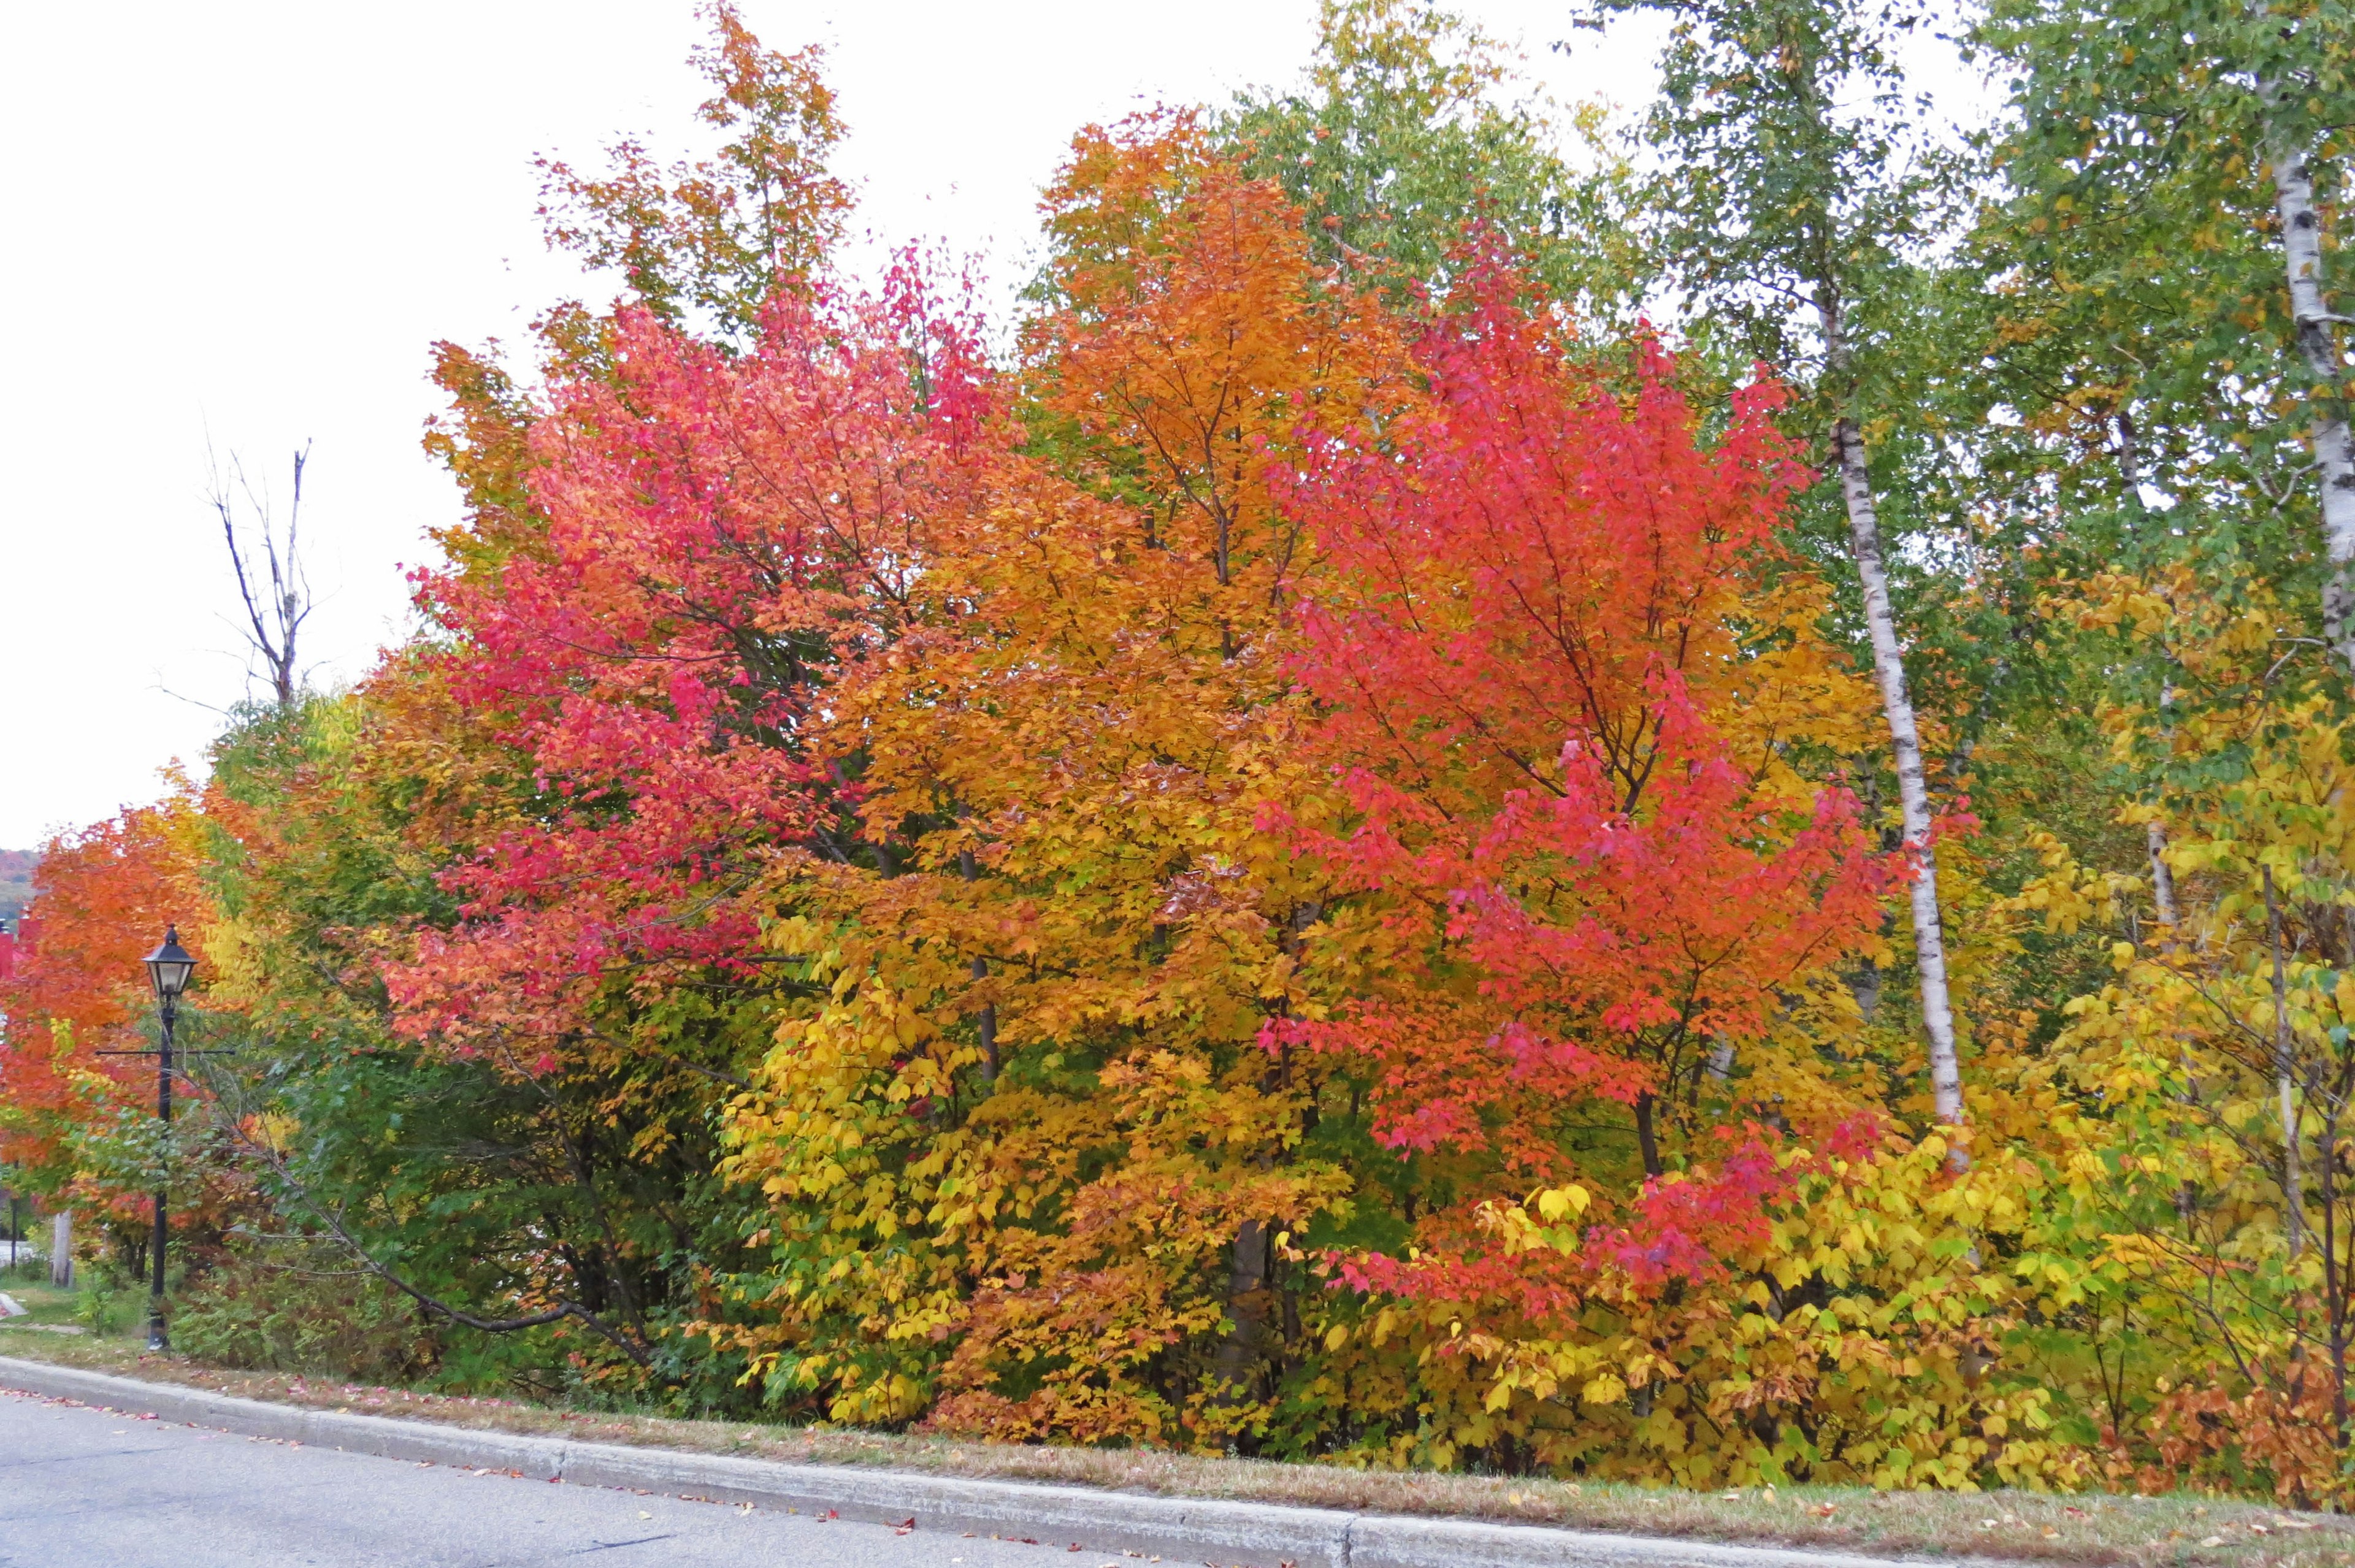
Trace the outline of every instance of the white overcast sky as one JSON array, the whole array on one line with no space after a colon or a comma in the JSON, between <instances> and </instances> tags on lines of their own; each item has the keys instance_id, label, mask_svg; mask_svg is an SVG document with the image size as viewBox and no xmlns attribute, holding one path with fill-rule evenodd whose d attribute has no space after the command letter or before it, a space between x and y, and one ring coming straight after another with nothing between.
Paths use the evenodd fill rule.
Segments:
<instances>
[{"instance_id":1,"label":"white overcast sky","mask_svg":"<svg viewBox=\"0 0 2355 1568\"><path fill-rule=\"evenodd\" d=\"M176 757L198 769L219 708L244 689L226 559L204 499L207 444L242 454L282 487L291 449L314 443L304 511L321 605L305 650L328 682L356 677L407 620L401 568L428 559L423 530L456 517L454 491L417 446L437 397L424 376L432 340L518 339L537 308L581 286L538 240L533 155L546 149L590 164L611 135L639 133L660 153L700 151L689 116L703 86L685 59L700 33L689 0L414 0L400 5L19 4L0 11L0 199L6 375L0 389L0 848L24 847L158 794L158 769ZM743 0L744 16L772 47L825 41L850 134L837 166L861 191L860 225L891 242L925 236L986 257L1001 283L1020 271L1039 188L1075 127L1154 102L1221 101L1237 89L1293 80L1313 45L1314 0L1191 0L1180 6L1028 0L899 0L859 6L803 0ZM1568 32L1562 0L1460 0L1458 9L1525 49L1532 73L1561 101L1599 96L1638 107L1651 84L1644 40L1582 34L1571 58L1545 48Z\"/></svg>"}]
</instances>

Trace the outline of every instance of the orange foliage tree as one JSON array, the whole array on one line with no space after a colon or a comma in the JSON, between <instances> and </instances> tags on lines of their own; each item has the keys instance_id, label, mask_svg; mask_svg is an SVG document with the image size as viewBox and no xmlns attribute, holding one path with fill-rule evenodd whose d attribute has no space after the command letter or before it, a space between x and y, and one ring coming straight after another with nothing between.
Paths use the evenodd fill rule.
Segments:
<instances>
[{"instance_id":1,"label":"orange foliage tree","mask_svg":"<svg viewBox=\"0 0 2355 1568\"><path fill-rule=\"evenodd\" d=\"M197 796L183 784L156 805L127 808L112 818L51 841L36 870L32 911L38 935L12 976L0 981L0 1156L28 1185L133 1213L149 1185L135 1167L153 1159L154 1059L99 1056L101 1051L152 1048L155 1003L141 962L173 923L203 965L213 907L201 874L207 857L207 828ZM200 1216L186 1209L174 1217L186 1224Z\"/></svg>"},{"instance_id":2,"label":"orange foliage tree","mask_svg":"<svg viewBox=\"0 0 2355 1568\"><path fill-rule=\"evenodd\" d=\"M1300 765L1285 620L1306 529L1274 506L1269 482L1304 418L1368 419L1405 395L1403 358L1380 314L1314 272L1296 216L1273 187L1244 179L1179 117L1086 133L1048 199L1056 307L1031 336L1029 448L993 462L981 504L937 533L907 635L832 695L834 748L858 760L867 835L895 845L897 876L791 867L769 940L827 987L822 1003L794 1012L731 1122L731 1174L772 1197L775 1271L756 1283L774 1326L751 1336L776 1391L818 1390L843 1419L929 1418L940 1429L1004 1435L1210 1441L1262 1423L1298 1333L1297 1280L1279 1279L1276 1235L1330 1203L1347 1184L1333 1161L1304 1153L1316 1085L1256 1048L1260 1028L1294 1006L1300 933L1317 919L1321 885L1254 826L1264 807L1316 787Z\"/></svg>"}]
</instances>

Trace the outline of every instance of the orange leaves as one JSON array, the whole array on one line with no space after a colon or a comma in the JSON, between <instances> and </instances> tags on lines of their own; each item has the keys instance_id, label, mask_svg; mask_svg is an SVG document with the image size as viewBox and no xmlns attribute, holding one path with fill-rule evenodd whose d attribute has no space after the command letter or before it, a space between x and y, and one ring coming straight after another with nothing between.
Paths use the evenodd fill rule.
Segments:
<instances>
[{"instance_id":1,"label":"orange leaves","mask_svg":"<svg viewBox=\"0 0 2355 1568\"><path fill-rule=\"evenodd\" d=\"M1877 874L1842 795L1800 779L1781 753L1856 733L1870 698L1814 633L1822 598L1767 543L1797 471L1766 423L1772 391L1753 391L1725 438L1704 444L1659 353L1640 351L1625 398L1565 356L1494 264L1428 323L1416 357L1375 306L1320 282L1282 199L1214 159L1181 119L1088 135L1050 201L1059 309L1031 330L1032 439L1018 454L975 444L970 505L933 508L893 629L828 684L815 744L856 763L866 866L775 862L769 944L826 994L790 1015L731 1124L730 1173L776 1204L774 1301L790 1301L763 1367L846 1419L900 1419L932 1398L935 1427L999 1435L1211 1443L1258 1428L1320 1339L1308 1254L1274 1238L1342 1222L1418 1238L1412 1267L1353 1253L1347 1278L1418 1295L1434 1281L1497 1308L1496 1333L1566 1310L1603 1274L1640 1297L1755 1249L1764 1204L1786 1189L1780 1130L1828 1131L1853 1108L1785 1033L1879 923ZM1590 1254L1496 1259L1482 1205L1578 1176L1596 1198Z\"/></svg>"},{"instance_id":2,"label":"orange leaves","mask_svg":"<svg viewBox=\"0 0 2355 1568\"><path fill-rule=\"evenodd\" d=\"M867 1314L857 1346L780 1355L846 1411L870 1408L886 1346L897 1377L938 1377L937 1424L958 1430L1169 1441L1245 1418L1275 1346L1231 1349L1265 1295L1236 1256L1334 1202L1346 1184L1329 1164L1298 1156L1308 1090L1254 1044L1263 1022L1294 1005L1300 934L1316 920L1321 888L1257 823L1265 808L1316 791L1295 744L1298 706L1283 657L1286 582L1304 569L1302 526L1274 507L1268 477L1307 414L1362 417L1402 367L1365 306L1318 294L1293 216L1272 189L1241 180L1182 122L1088 137L1050 199L1062 307L1031 334L1035 438L1025 453L986 455L975 506L936 513L902 631L829 691L828 743L858 759L863 828L897 873L780 866L773 895L813 912L770 929L830 984L830 1000L786 1024L762 1075L762 1103L738 1107L733 1170L825 1189L779 1257L795 1298Z\"/></svg>"},{"instance_id":3,"label":"orange leaves","mask_svg":"<svg viewBox=\"0 0 2355 1568\"><path fill-rule=\"evenodd\" d=\"M69 1127L82 1114L73 1104L76 1075L135 1080L134 1059L101 1060L92 1053L102 1048L143 1047L142 1027L155 1007L141 960L176 921L186 946L209 966L206 935L213 910L198 879L205 827L185 786L158 805L134 808L48 845L36 875L32 912L38 933L32 953L0 987L0 1011L9 1022L0 1058L0 1087L19 1115L0 1125L0 1160L37 1165L58 1157ZM152 1099L153 1062L145 1080Z\"/></svg>"},{"instance_id":4,"label":"orange leaves","mask_svg":"<svg viewBox=\"0 0 2355 1568\"><path fill-rule=\"evenodd\" d=\"M2311 1368L2262 1369L2264 1382L2235 1392L2212 1382L2158 1383L2159 1396L2143 1424L2157 1449L2159 1464L2135 1466L2122 1434L2111 1433L2113 1467L2147 1494L2173 1490L2188 1480L2238 1489L2266 1481L2283 1504L2313 1508L2345 1497L2347 1490L2334 1406L2335 1389L2319 1362Z\"/></svg>"},{"instance_id":5,"label":"orange leaves","mask_svg":"<svg viewBox=\"0 0 2355 1568\"><path fill-rule=\"evenodd\" d=\"M1031 330L1042 405L1092 437L1103 476L1146 510L1144 545L1208 567L1220 589L1237 587L1219 630L1226 656L1278 601L1299 555L1301 527L1270 504L1268 453L1290 446L1296 425L1314 414L1337 421L1367 418L1379 401L1394 399L1404 359L1386 321L1369 300L1316 289L1297 214L1273 184L1250 180L1216 155L1191 117L1176 116L1084 133L1064 176L1048 192L1049 229L1061 248L1050 271L1062 307Z\"/></svg>"}]
</instances>

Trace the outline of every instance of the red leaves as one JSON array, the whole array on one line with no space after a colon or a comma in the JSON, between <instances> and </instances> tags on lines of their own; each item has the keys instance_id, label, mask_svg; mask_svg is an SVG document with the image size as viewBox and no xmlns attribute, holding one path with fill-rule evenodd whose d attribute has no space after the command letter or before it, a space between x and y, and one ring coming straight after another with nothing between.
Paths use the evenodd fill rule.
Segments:
<instances>
[{"instance_id":1,"label":"red leaves","mask_svg":"<svg viewBox=\"0 0 2355 1568\"><path fill-rule=\"evenodd\" d=\"M467 901L461 930L429 942L394 987L413 1028L462 1036L513 1027L545 1036L573 1026L582 981L624 968L729 962L750 944L753 916L739 897L764 854L818 842L856 795L803 741L828 681L891 637L927 556L926 528L969 503L986 403L969 336L926 303L911 269L900 269L882 300L783 293L771 303L754 351L731 359L637 312L617 322L609 376L560 382L532 432L531 496L545 527L495 573L453 569L421 579L420 601L461 639L441 667L460 703L496 714L496 733L527 763L533 799L447 880Z\"/></svg>"},{"instance_id":2,"label":"red leaves","mask_svg":"<svg viewBox=\"0 0 2355 1568\"><path fill-rule=\"evenodd\" d=\"M1626 1221L1615 1226L1596 1226L1586 1237L1592 1261L1617 1270L1639 1288L1653 1289L1673 1277L1696 1281L1718 1276L1727 1257L1757 1249L1765 1240L1768 1224L1765 1206L1785 1194L1792 1185L1791 1176L1778 1162L1758 1127L1714 1129L1726 1152L1700 1179L1651 1180L1629 1207Z\"/></svg>"},{"instance_id":3,"label":"red leaves","mask_svg":"<svg viewBox=\"0 0 2355 1568\"><path fill-rule=\"evenodd\" d=\"M1646 1283L1698 1273L1762 1223L1761 1204L1783 1185L1766 1132L1755 1126L1692 1146L1689 1174L1662 1182L1656 1122L1697 1110L1710 1066L1764 1039L1791 992L1870 939L1885 880L1844 790L1797 786L1753 734L1770 656L1812 636L1802 624L1759 636L1779 507L1804 477L1765 417L1778 396L1768 385L1743 393L1723 439L1704 446L1667 357L1648 344L1611 371L1578 364L1556 344L1554 325L1517 307L1508 273L1487 267L1469 281L1465 308L1436 319L1420 351L1432 382L1426 408L1390 429L1321 431L1284 498L1317 529L1334 584L1306 607L1300 677L1328 712L1312 744L1336 773L1353 813L1342 828L1290 832L1372 911L1369 992L1336 997L1324 1022L1273 1024L1264 1039L1358 1056L1379 1073L1371 1093L1377 1138L1397 1150L1476 1156L1498 1183L1466 1195L1518 1194L1599 1157L1611 1186L1625 1181L1601 1150L1572 1157L1561 1129L1572 1106L1635 1130L1650 1180L1592 1235L1588 1263ZM1776 690L1800 722L1819 695Z\"/></svg>"}]
</instances>

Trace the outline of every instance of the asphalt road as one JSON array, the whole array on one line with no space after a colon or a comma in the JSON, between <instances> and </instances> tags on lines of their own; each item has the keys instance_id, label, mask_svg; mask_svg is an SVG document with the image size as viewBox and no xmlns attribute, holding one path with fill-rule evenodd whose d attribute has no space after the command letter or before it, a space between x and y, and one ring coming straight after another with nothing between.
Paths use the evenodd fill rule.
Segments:
<instances>
[{"instance_id":1,"label":"asphalt road","mask_svg":"<svg viewBox=\"0 0 2355 1568\"><path fill-rule=\"evenodd\" d=\"M1068 1541L1032 1545L805 1517L361 1456L139 1419L24 1395L0 1393L0 1568L517 1568L559 1564L625 1568L788 1565L792 1568L1132 1568L1111 1553L1071 1553Z\"/></svg>"}]
</instances>

